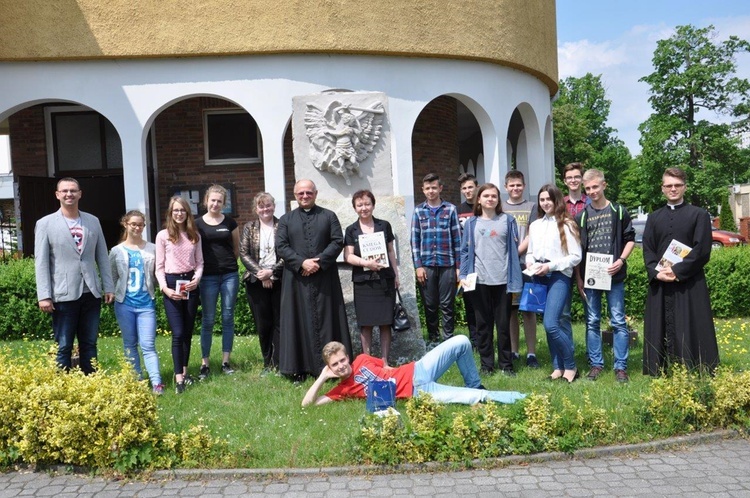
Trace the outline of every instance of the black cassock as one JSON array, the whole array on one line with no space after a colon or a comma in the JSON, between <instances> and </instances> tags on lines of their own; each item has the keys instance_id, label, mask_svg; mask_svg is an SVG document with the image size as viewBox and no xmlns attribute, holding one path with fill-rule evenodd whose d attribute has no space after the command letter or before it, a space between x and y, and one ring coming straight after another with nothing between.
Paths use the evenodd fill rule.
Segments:
<instances>
[{"instance_id":1,"label":"black cassock","mask_svg":"<svg viewBox=\"0 0 750 498\"><path fill-rule=\"evenodd\" d=\"M287 375L309 374L317 377L325 365L321 359L322 346L331 341L338 341L344 344L350 355L352 350L345 307L336 260L343 248L343 235L338 217L331 210L315 206L308 211L298 208L281 217L276 234L276 254L283 259L286 270L282 278L280 330L280 372ZM321 269L310 276L302 276L301 271L303 260L318 257Z\"/></svg>"},{"instance_id":2,"label":"black cassock","mask_svg":"<svg viewBox=\"0 0 750 498\"><path fill-rule=\"evenodd\" d=\"M704 267L710 259L712 238L709 214L703 209L684 203L672 209L668 206L658 209L648 217L643 236L643 251L649 282L644 321L643 373L647 375L660 375L670 358L684 363L688 368L705 367L712 371L718 366L719 356L709 294L704 272ZM691 247L691 251L683 261L671 266L679 281L669 283L656 280L657 272L655 268L673 239Z\"/></svg>"}]
</instances>

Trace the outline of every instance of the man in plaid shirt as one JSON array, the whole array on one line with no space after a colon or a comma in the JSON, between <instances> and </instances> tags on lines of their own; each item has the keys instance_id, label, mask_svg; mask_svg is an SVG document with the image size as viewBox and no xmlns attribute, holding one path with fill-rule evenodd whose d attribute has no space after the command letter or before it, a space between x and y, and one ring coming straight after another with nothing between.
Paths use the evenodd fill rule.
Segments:
<instances>
[{"instance_id":1,"label":"man in plaid shirt","mask_svg":"<svg viewBox=\"0 0 750 498\"><path fill-rule=\"evenodd\" d=\"M439 341L439 320L438 309L442 312L443 332L443 340L453 337L454 325L454 306L460 258L460 229L456 206L440 198L443 186L438 175L431 173L423 177L423 191L427 201L416 206L413 214L411 232L411 246L416 275L423 297L428 333L428 339L433 345Z\"/></svg>"}]
</instances>

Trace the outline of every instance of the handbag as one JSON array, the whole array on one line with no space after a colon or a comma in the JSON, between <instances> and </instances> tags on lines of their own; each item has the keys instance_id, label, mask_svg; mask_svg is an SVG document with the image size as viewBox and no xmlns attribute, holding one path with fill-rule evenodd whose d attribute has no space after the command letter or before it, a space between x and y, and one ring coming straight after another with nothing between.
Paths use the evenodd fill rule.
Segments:
<instances>
[{"instance_id":1,"label":"handbag","mask_svg":"<svg viewBox=\"0 0 750 498\"><path fill-rule=\"evenodd\" d=\"M409 318L403 305L400 293L396 288L396 298L394 308L393 316L392 329L399 332L409 330L411 326Z\"/></svg>"},{"instance_id":2,"label":"handbag","mask_svg":"<svg viewBox=\"0 0 750 498\"><path fill-rule=\"evenodd\" d=\"M533 282L525 282L523 288L520 300L519 309L522 311L527 311L537 313L544 313L546 303L547 289L546 285Z\"/></svg>"},{"instance_id":3,"label":"handbag","mask_svg":"<svg viewBox=\"0 0 750 498\"><path fill-rule=\"evenodd\" d=\"M396 386L395 379L389 380L372 380L367 383L367 390L366 407L367 411L372 413L384 410L395 405L395 400Z\"/></svg>"}]
</instances>

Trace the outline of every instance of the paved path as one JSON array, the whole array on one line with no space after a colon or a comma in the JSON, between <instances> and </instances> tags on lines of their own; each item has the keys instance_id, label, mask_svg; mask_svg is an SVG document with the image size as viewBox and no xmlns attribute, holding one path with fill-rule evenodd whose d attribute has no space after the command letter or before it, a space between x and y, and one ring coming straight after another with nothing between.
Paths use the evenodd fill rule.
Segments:
<instances>
[{"instance_id":1,"label":"paved path","mask_svg":"<svg viewBox=\"0 0 750 498\"><path fill-rule=\"evenodd\" d=\"M694 445L652 452L647 451L613 454L613 449L594 450L592 458L554 459L526 464L512 464L498 469L370 475L322 474L309 472L295 473L277 478L261 477L251 472L241 475L242 471L220 471L197 474L179 474L170 478L126 482L70 475L53 476L42 472L13 472L0 474L0 497L134 497L195 496L206 498L233 496L286 497L419 496L458 498L469 497L527 496L531 497L554 496L621 496L750 497L750 441L738 438L728 439L711 436Z\"/></svg>"}]
</instances>

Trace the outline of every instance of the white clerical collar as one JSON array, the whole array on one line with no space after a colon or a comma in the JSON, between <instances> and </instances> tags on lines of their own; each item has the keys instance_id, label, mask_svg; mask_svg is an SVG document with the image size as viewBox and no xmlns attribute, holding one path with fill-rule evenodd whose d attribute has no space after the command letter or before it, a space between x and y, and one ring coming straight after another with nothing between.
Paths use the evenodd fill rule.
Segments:
<instances>
[{"instance_id":1,"label":"white clerical collar","mask_svg":"<svg viewBox=\"0 0 750 498\"><path fill-rule=\"evenodd\" d=\"M668 203L667 206L672 210L673 210L680 206L684 203L684 198L680 203L674 204Z\"/></svg>"}]
</instances>

